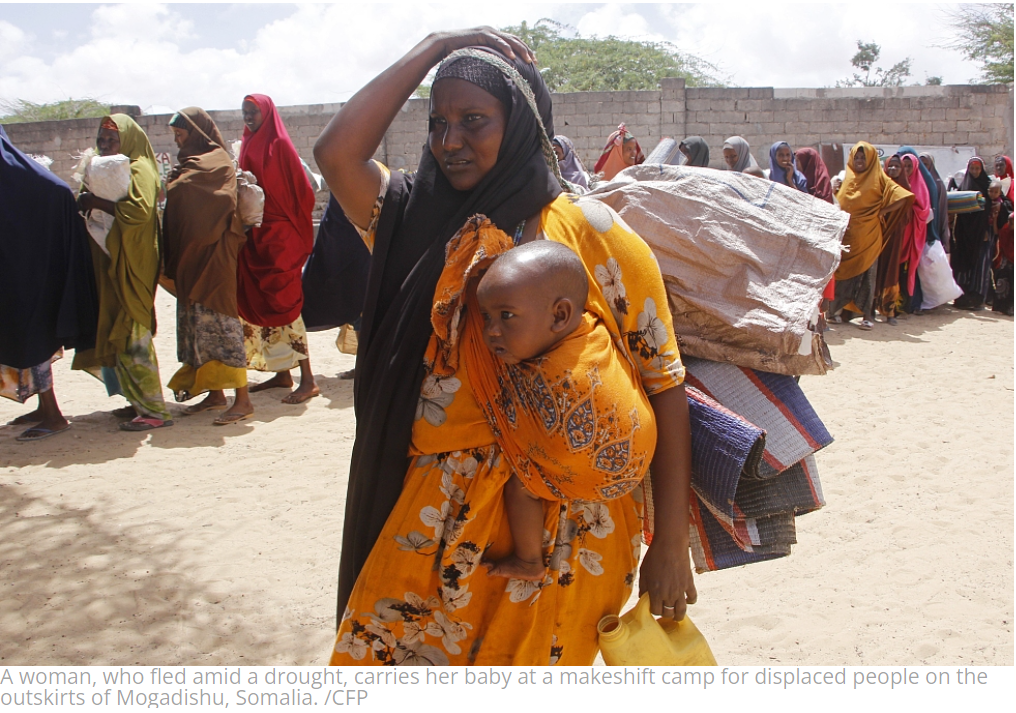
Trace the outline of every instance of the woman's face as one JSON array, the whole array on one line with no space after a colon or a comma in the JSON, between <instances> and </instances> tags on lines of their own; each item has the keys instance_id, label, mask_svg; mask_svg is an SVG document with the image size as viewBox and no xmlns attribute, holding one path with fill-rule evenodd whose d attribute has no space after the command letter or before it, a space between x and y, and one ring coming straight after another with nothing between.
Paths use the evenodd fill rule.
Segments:
<instances>
[{"instance_id":1,"label":"woman's face","mask_svg":"<svg viewBox=\"0 0 1016 713\"><path fill-rule=\"evenodd\" d=\"M633 138L624 141L622 147L622 158L626 166L632 166L636 164L638 153L637 141Z\"/></svg>"},{"instance_id":2,"label":"woman's face","mask_svg":"<svg viewBox=\"0 0 1016 713\"><path fill-rule=\"evenodd\" d=\"M97 137L96 144L98 151L101 156L112 156L120 153L120 141L119 132L114 130L100 127Z\"/></svg>"},{"instance_id":3,"label":"woman's face","mask_svg":"<svg viewBox=\"0 0 1016 713\"><path fill-rule=\"evenodd\" d=\"M916 166L913 160L911 159L902 162L905 174L909 179L913 174Z\"/></svg>"},{"instance_id":4,"label":"woman's face","mask_svg":"<svg viewBox=\"0 0 1016 713\"><path fill-rule=\"evenodd\" d=\"M855 154L852 160L852 167L855 173L863 173L867 165L867 158L863 147L859 147L855 152Z\"/></svg>"},{"instance_id":5,"label":"woman's face","mask_svg":"<svg viewBox=\"0 0 1016 713\"><path fill-rule=\"evenodd\" d=\"M689 150L685 144L681 143L679 146L679 150L681 154L685 157L686 161L691 159L691 155Z\"/></svg>"},{"instance_id":6,"label":"woman's face","mask_svg":"<svg viewBox=\"0 0 1016 713\"><path fill-rule=\"evenodd\" d=\"M182 148L186 142L190 134L189 130L174 126L171 127L173 133L174 141L178 148Z\"/></svg>"},{"instance_id":7,"label":"woman's face","mask_svg":"<svg viewBox=\"0 0 1016 713\"><path fill-rule=\"evenodd\" d=\"M968 165L968 171L973 178L979 178L983 172L983 168L982 164L978 161L971 161Z\"/></svg>"},{"instance_id":8,"label":"woman's face","mask_svg":"<svg viewBox=\"0 0 1016 713\"><path fill-rule=\"evenodd\" d=\"M464 191L473 190L496 164L507 123L506 111L501 102L492 95L475 85L462 79L448 78L435 83L432 90L431 129L429 136L429 146L442 172L456 190Z\"/></svg>"},{"instance_id":9,"label":"woman's face","mask_svg":"<svg viewBox=\"0 0 1016 713\"><path fill-rule=\"evenodd\" d=\"M1001 176L1006 175L1007 168L1003 157L1000 156L995 158L994 166L996 175Z\"/></svg>"},{"instance_id":10,"label":"woman's face","mask_svg":"<svg viewBox=\"0 0 1016 713\"><path fill-rule=\"evenodd\" d=\"M930 171L934 166L932 158L929 156L921 156L919 160L920 160L923 165Z\"/></svg>"},{"instance_id":11,"label":"woman's face","mask_svg":"<svg viewBox=\"0 0 1016 713\"><path fill-rule=\"evenodd\" d=\"M557 143L553 143L552 145L556 156L558 161L559 162L563 161L565 157L564 151L562 147Z\"/></svg>"},{"instance_id":12,"label":"woman's face","mask_svg":"<svg viewBox=\"0 0 1016 713\"><path fill-rule=\"evenodd\" d=\"M886 172L889 177L894 179L900 176L902 169L902 164L899 158L894 155L887 160L885 168Z\"/></svg>"},{"instance_id":13,"label":"woman's face","mask_svg":"<svg viewBox=\"0 0 1016 713\"><path fill-rule=\"evenodd\" d=\"M256 103L250 100L244 100L242 104L242 112L244 124L250 129L252 133L258 131L263 124L264 118L260 109Z\"/></svg>"},{"instance_id":14,"label":"woman's face","mask_svg":"<svg viewBox=\"0 0 1016 713\"><path fill-rule=\"evenodd\" d=\"M727 147L724 147L722 150L724 161L730 169L734 168L737 162L737 153L735 149Z\"/></svg>"},{"instance_id":15,"label":"woman's face","mask_svg":"<svg viewBox=\"0 0 1016 713\"><path fill-rule=\"evenodd\" d=\"M793 155L790 147L786 145L782 145L777 150L775 156L777 164L786 171L789 171L793 170Z\"/></svg>"}]
</instances>

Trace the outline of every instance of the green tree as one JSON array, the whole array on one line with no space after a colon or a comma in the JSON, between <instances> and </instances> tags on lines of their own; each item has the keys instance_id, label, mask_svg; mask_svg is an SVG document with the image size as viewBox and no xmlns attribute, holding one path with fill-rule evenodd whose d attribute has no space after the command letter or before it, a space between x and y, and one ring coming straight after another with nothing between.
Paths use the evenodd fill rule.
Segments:
<instances>
[{"instance_id":1,"label":"green tree","mask_svg":"<svg viewBox=\"0 0 1016 713\"><path fill-rule=\"evenodd\" d=\"M865 74L855 72L850 78L837 82L837 86L844 87L860 86L865 87L894 87L901 86L906 78L910 76L912 60L909 56L897 63L887 70L876 66L880 57L881 49L879 45L873 42L869 43L857 40L858 52L852 57L851 64Z\"/></svg>"},{"instance_id":2,"label":"green tree","mask_svg":"<svg viewBox=\"0 0 1016 713\"><path fill-rule=\"evenodd\" d=\"M982 72L981 79L987 83L1008 83L1014 81L1014 3L1003 4L963 4L948 13L952 24L957 32L957 38L944 46L950 49L960 50L967 59L980 63Z\"/></svg>"},{"instance_id":3,"label":"green tree","mask_svg":"<svg viewBox=\"0 0 1016 713\"><path fill-rule=\"evenodd\" d=\"M660 79L667 77L683 77L688 86L719 86L718 69L700 58L681 52L671 43L630 40L611 36L606 38L583 38L568 26L549 19L541 19L531 26L524 22L520 25L503 28L505 32L517 35L534 50L545 81L551 91L562 92L628 90L653 90L658 88Z\"/></svg>"},{"instance_id":4,"label":"green tree","mask_svg":"<svg viewBox=\"0 0 1016 713\"><path fill-rule=\"evenodd\" d=\"M23 100L0 100L0 122L5 124L86 118L99 118L109 114L110 106L93 99L70 99L49 103L38 104Z\"/></svg>"}]
</instances>

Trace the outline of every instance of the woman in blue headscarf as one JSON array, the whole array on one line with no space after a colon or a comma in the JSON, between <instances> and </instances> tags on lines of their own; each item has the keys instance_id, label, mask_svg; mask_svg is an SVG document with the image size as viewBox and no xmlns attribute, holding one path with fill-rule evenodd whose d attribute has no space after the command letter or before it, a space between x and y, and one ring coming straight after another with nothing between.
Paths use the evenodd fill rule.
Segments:
<instances>
[{"instance_id":1,"label":"woman in blue headscarf","mask_svg":"<svg viewBox=\"0 0 1016 713\"><path fill-rule=\"evenodd\" d=\"M804 175L796 168L795 155L788 142L784 141L778 141L771 146L770 153L770 180L794 188L808 194L808 183Z\"/></svg>"},{"instance_id":2,"label":"woman in blue headscarf","mask_svg":"<svg viewBox=\"0 0 1016 713\"><path fill-rule=\"evenodd\" d=\"M33 394L39 396L39 408L13 420L10 425L32 425L17 438L22 441L40 440L63 431L71 426L59 409L53 389L51 362L65 348L94 348L97 313L97 301L87 234L71 191L64 182L14 146L0 126L0 394L24 404Z\"/></svg>"}]
</instances>

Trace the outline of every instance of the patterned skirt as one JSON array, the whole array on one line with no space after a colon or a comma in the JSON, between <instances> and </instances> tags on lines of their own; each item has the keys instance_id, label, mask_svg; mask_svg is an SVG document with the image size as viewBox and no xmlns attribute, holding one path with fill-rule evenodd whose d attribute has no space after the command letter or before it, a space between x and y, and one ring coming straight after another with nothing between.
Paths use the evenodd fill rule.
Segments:
<instances>
[{"instance_id":1,"label":"patterned skirt","mask_svg":"<svg viewBox=\"0 0 1016 713\"><path fill-rule=\"evenodd\" d=\"M62 348L49 360L33 367L26 369L19 369L0 364L0 396L22 403L26 402L31 396L50 390L53 385L52 362L62 357Z\"/></svg>"},{"instance_id":2,"label":"patterned skirt","mask_svg":"<svg viewBox=\"0 0 1016 713\"><path fill-rule=\"evenodd\" d=\"M277 327L256 326L241 319L247 368L259 371L269 371L276 372L287 371L298 366L300 361L309 357L306 331L302 317L298 317L295 321L288 325Z\"/></svg>"},{"instance_id":3,"label":"patterned skirt","mask_svg":"<svg viewBox=\"0 0 1016 713\"><path fill-rule=\"evenodd\" d=\"M171 379L169 385L177 401L185 401L207 391L242 388L247 385L246 360L242 326L239 318L227 316L209 309L198 303L192 303L185 308L178 301L177 320L178 359L184 364Z\"/></svg>"}]
</instances>

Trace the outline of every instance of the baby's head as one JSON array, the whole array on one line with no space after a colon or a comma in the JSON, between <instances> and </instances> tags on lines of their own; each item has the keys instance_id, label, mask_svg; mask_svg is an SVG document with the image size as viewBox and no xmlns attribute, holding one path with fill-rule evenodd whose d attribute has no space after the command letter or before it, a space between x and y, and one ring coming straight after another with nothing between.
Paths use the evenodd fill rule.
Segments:
<instances>
[{"instance_id":1,"label":"baby's head","mask_svg":"<svg viewBox=\"0 0 1016 713\"><path fill-rule=\"evenodd\" d=\"M497 258L481 279L477 288L477 298L484 321L484 340L489 349L504 362L514 364L543 354L579 327L588 294L588 281L584 265L573 251L560 243L542 240L528 243L512 249Z\"/></svg>"},{"instance_id":2,"label":"baby's head","mask_svg":"<svg viewBox=\"0 0 1016 713\"><path fill-rule=\"evenodd\" d=\"M1002 193L1002 182L994 179L989 182L988 196L992 201L1000 200Z\"/></svg>"}]
</instances>

